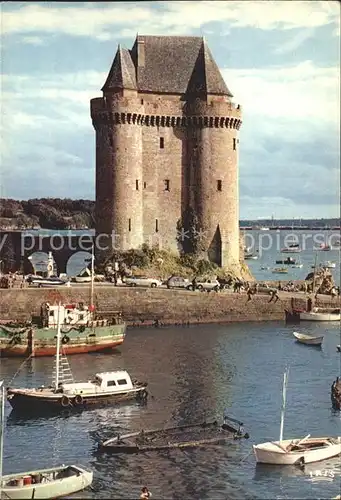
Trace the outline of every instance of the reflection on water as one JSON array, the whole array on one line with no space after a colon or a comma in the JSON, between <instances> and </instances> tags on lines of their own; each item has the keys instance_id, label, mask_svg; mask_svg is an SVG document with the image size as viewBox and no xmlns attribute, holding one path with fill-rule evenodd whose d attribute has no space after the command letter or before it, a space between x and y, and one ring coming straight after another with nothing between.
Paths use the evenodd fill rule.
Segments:
<instances>
[{"instance_id":1,"label":"reflection on water","mask_svg":"<svg viewBox=\"0 0 341 500\"><path fill-rule=\"evenodd\" d=\"M80 494L74 498L138 498L141 486L146 483L156 498L201 498L205 499L274 498L330 498L338 494L340 473L334 461L322 463L324 468L334 468L335 474L331 481L316 480L310 476L310 469L282 468L278 471L256 465L251 445L277 438L279 434L282 381L284 366L290 364L284 437L340 435L340 414L331 409L330 386L339 372L340 356L335 347L341 342L338 325L301 324L300 331L316 335L322 331L325 338L322 351L296 344L292 334L295 327L280 322L221 325L192 326L188 328L173 328L128 330L120 355L90 355L70 356L69 361L76 380L88 380L96 372L125 369L135 378L149 381L148 391L152 395L145 406L135 403L95 409L60 417L24 417L14 414L6 405L7 425L5 433L4 473L45 467L66 463L82 463L95 469L93 489ZM114 455L98 453L98 441L120 433L214 419L221 420L225 407L230 415L243 421L251 439L200 449L150 452L133 455ZM45 383L52 369L52 358L37 358L24 366L13 385L31 387ZM4 378L6 385L21 364L21 360L1 359L0 378Z\"/></svg>"}]
</instances>

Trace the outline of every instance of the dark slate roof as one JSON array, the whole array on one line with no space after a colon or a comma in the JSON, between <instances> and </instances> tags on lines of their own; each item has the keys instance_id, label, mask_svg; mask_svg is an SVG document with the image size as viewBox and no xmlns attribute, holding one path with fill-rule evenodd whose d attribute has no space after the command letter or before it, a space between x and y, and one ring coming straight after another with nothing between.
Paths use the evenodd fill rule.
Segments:
<instances>
[{"instance_id":1,"label":"dark slate roof","mask_svg":"<svg viewBox=\"0 0 341 500\"><path fill-rule=\"evenodd\" d=\"M103 87L102 86L102 91L108 91L116 89L123 89L121 88L137 90L135 68L129 52L127 49L123 49L119 44L113 63L106 81Z\"/></svg>"},{"instance_id":2,"label":"dark slate roof","mask_svg":"<svg viewBox=\"0 0 341 500\"><path fill-rule=\"evenodd\" d=\"M130 52L132 61L137 69L137 86L140 93L145 91L176 94L184 94L188 92L200 93L205 92L213 94L232 96L231 92L227 88L218 68L203 38L199 37L159 36L144 36L138 35ZM144 42L145 60L144 66L138 66L137 46L139 41Z\"/></svg>"},{"instance_id":3,"label":"dark slate roof","mask_svg":"<svg viewBox=\"0 0 341 500\"><path fill-rule=\"evenodd\" d=\"M220 94L227 95L230 97L234 97L230 91L227 87L218 67L209 49L205 40L204 39L202 49L205 65L206 89L208 94Z\"/></svg>"}]
</instances>

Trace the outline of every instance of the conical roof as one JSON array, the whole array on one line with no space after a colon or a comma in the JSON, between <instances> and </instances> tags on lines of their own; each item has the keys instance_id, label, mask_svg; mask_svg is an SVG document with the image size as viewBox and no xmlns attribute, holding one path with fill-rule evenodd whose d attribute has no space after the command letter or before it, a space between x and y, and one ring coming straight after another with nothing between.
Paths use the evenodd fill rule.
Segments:
<instances>
[{"instance_id":1,"label":"conical roof","mask_svg":"<svg viewBox=\"0 0 341 500\"><path fill-rule=\"evenodd\" d=\"M128 89L137 90L135 68L128 50L123 48L119 45L112 65L105 83L101 90L104 91L110 91L118 89Z\"/></svg>"},{"instance_id":2,"label":"conical roof","mask_svg":"<svg viewBox=\"0 0 341 500\"><path fill-rule=\"evenodd\" d=\"M187 88L187 93L192 94L209 94L226 95L230 97L234 97L227 87L217 65L214 60L212 55L204 39L203 39Z\"/></svg>"}]
</instances>

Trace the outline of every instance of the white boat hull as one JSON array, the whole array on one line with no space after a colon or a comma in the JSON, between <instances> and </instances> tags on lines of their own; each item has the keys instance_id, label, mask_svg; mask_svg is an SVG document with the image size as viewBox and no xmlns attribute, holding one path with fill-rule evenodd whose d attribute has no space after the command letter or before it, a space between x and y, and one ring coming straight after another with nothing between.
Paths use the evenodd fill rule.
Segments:
<instances>
[{"instance_id":1,"label":"white boat hull","mask_svg":"<svg viewBox=\"0 0 341 500\"><path fill-rule=\"evenodd\" d=\"M299 343L302 343L308 345L312 345L319 346L322 344L324 336L318 337L312 337L307 335L301 334L297 332L293 332L293 334L296 339Z\"/></svg>"},{"instance_id":2,"label":"white boat hull","mask_svg":"<svg viewBox=\"0 0 341 500\"><path fill-rule=\"evenodd\" d=\"M311 321L340 321L341 317L341 314L337 313L328 313L308 312L301 312L300 315L300 320Z\"/></svg>"},{"instance_id":3,"label":"white boat hull","mask_svg":"<svg viewBox=\"0 0 341 500\"><path fill-rule=\"evenodd\" d=\"M37 484L28 484L21 486L9 486L7 485L10 481L21 477L33 475L42 474L50 472L51 470L45 470L19 473L8 475L2 477L2 483L3 487L0 490L0 498L3 499L22 500L31 499L53 499L63 497L82 490L90 486L93 480L93 472L79 466L72 466L73 468L78 469L79 474L39 483ZM56 468L56 471L60 470L62 468Z\"/></svg>"},{"instance_id":4,"label":"white boat hull","mask_svg":"<svg viewBox=\"0 0 341 500\"><path fill-rule=\"evenodd\" d=\"M315 449L304 449L297 451L285 451L286 446L288 446L293 440L288 440L269 442L253 446L254 451L257 463L264 463L278 465L285 465L304 464L317 462L334 457L341 454L341 439L339 436L334 444L319 447ZM304 444L320 440L312 438L305 440Z\"/></svg>"}]
</instances>

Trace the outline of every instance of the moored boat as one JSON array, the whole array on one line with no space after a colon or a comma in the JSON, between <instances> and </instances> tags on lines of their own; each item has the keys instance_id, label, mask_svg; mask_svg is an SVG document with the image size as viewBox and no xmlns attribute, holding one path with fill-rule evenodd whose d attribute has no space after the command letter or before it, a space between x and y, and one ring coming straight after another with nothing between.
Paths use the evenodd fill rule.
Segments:
<instances>
[{"instance_id":1,"label":"moored boat","mask_svg":"<svg viewBox=\"0 0 341 500\"><path fill-rule=\"evenodd\" d=\"M35 499L53 499L63 497L82 490L90 486L93 480L93 472L84 466L76 465L63 465L47 469L43 469L26 472L19 472L7 475L2 475L3 464L4 419L5 407L5 393L3 381L0 382L1 400L1 420L0 443L0 498L16 500Z\"/></svg>"},{"instance_id":2,"label":"moored boat","mask_svg":"<svg viewBox=\"0 0 341 500\"><path fill-rule=\"evenodd\" d=\"M257 255L250 253L245 253L244 255L244 259L247 260L256 260L258 259L258 255Z\"/></svg>"},{"instance_id":3,"label":"moored boat","mask_svg":"<svg viewBox=\"0 0 341 500\"><path fill-rule=\"evenodd\" d=\"M84 466L74 465L64 465L54 468L11 474L2 476L0 491L2 494L1 498L16 500L37 499L51 499L60 498L81 491L90 486L93 480L93 472Z\"/></svg>"},{"instance_id":4,"label":"moored boat","mask_svg":"<svg viewBox=\"0 0 341 500\"><path fill-rule=\"evenodd\" d=\"M146 390L148 383L132 381L129 375L126 371L107 372L97 373L92 380L85 382L58 383L53 387L40 387L31 389L27 388L7 388L7 398L13 409L21 412L28 413L61 412L67 410L81 410L98 406L110 405L132 400L145 401L148 394Z\"/></svg>"},{"instance_id":5,"label":"moored boat","mask_svg":"<svg viewBox=\"0 0 341 500\"><path fill-rule=\"evenodd\" d=\"M61 320L60 311L58 311L57 338L55 349L55 369L53 379L53 385L48 387L43 386L36 388L7 388L7 398L13 409L26 413L58 411L75 409L80 410L97 405L110 404L135 399L145 400L148 395L146 389L148 383L132 381L128 372L121 370L97 373L93 379L87 382L74 382L72 373L66 356L61 351Z\"/></svg>"},{"instance_id":6,"label":"moored boat","mask_svg":"<svg viewBox=\"0 0 341 500\"><path fill-rule=\"evenodd\" d=\"M283 388L283 395L281 416L280 437L278 441L271 441L252 446L253 448L257 463L263 463L281 465L302 465L316 462L337 456L341 454L341 437L321 437L311 438L309 434L303 438L283 440L284 417L286 400L286 390L288 378L288 370L284 373Z\"/></svg>"},{"instance_id":7,"label":"moored boat","mask_svg":"<svg viewBox=\"0 0 341 500\"><path fill-rule=\"evenodd\" d=\"M334 309L314 307L311 311L303 311L299 312L300 320L311 321L340 321L341 317L340 310L339 308Z\"/></svg>"},{"instance_id":8,"label":"moored boat","mask_svg":"<svg viewBox=\"0 0 341 500\"><path fill-rule=\"evenodd\" d=\"M177 448L184 448L205 446L215 444L222 444L228 440L248 438L248 434L244 432L242 428L243 424L237 420L225 415L223 424L219 425L217 421L206 423L185 425L167 428L135 432L123 435L117 435L103 442L99 443L99 450L114 453L137 453L141 451L154 451Z\"/></svg>"},{"instance_id":9,"label":"moored boat","mask_svg":"<svg viewBox=\"0 0 341 500\"><path fill-rule=\"evenodd\" d=\"M294 337L295 337L298 342L303 344L317 346L321 346L323 341L324 336L315 337L310 335L304 334L297 332L293 332Z\"/></svg>"},{"instance_id":10,"label":"moored boat","mask_svg":"<svg viewBox=\"0 0 341 500\"><path fill-rule=\"evenodd\" d=\"M110 317L104 319L97 315L93 307L81 303L77 304L60 304L60 312L62 325L61 329L63 349L66 355L101 351L115 348L123 343L126 331L126 325L123 320L120 312L113 312ZM41 312L39 317L32 317L32 322L25 324L13 323L0 326L0 356L4 357L51 356L55 355L56 350L57 318L58 306L47 303L41 305Z\"/></svg>"},{"instance_id":11,"label":"moored boat","mask_svg":"<svg viewBox=\"0 0 341 500\"><path fill-rule=\"evenodd\" d=\"M302 465L317 462L337 456L341 453L341 437L309 438L307 437L302 439L293 439L268 442L254 446L255 455L257 463L263 463L281 465Z\"/></svg>"},{"instance_id":12,"label":"moored boat","mask_svg":"<svg viewBox=\"0 0 341 500\"><path fill-rule=\"evenodd\" d=\"M323 262L317 267L318 269L321 268L331 269L336 268L336 263L331 261L326 261L324 262ZM315 269L315 265L312 265L311 268L314 269Z\"/></svg>"},{"instance_id":13,"label":"moored boat","mask_svg":"<svg viewBox=\"0 0 341 500\"><path fill-rule=\"evenodd\" d=\"M281 249L281 253L300 253L301 251L300 247L298 243L294 243L290 244Z\"/></svg>"},{"instance_id":14,"label":"moored boat","mask_svg":"<svg viewBox=\"0 0 341 500\"><path fill-rule=\"evenodd\" d=\"M332 404L334 408L340 410L341 408L341 381L338 376L335 381L333 383L331 387L331 396Z\"/></svg>"},{"instance_id":15,"label":"moored boat","mask_svg":"<svg viewBox=\"0 0 341 500\"><path fill-rule=\"evenodd\" d=\"M272 268L272 273L281 274L286 274L288 273L288 269L286 268L274 268L273 270Z\"/></svg>"}]
</instances>

